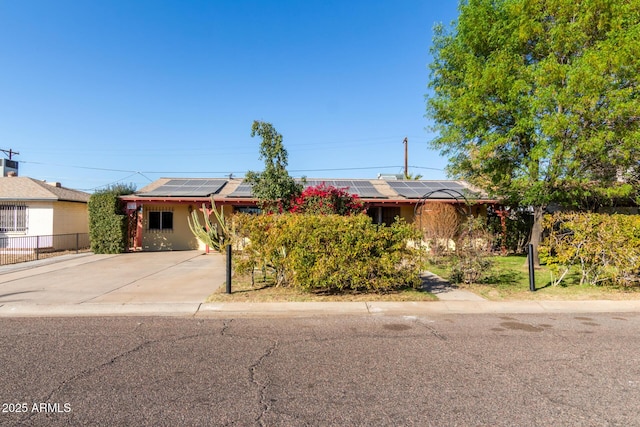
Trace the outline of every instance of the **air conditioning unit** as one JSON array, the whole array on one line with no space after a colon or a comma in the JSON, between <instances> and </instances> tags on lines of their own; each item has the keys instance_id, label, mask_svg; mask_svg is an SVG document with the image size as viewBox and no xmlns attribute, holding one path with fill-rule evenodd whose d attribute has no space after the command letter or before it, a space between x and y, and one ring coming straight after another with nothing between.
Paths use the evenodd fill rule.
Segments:
<instances>
[{"instance_id":1,"label":"air conditioning unit","mask_svg":"<svg viewBox=\"0 0 640 427\"><path fill-rule=\"evenodd\" d=\"M4 159L0 159L0 168L2 172L2 177L7 177L11 173L16 176L18 175L18 162L14 160Z\"/></svg>"}]
</instances>

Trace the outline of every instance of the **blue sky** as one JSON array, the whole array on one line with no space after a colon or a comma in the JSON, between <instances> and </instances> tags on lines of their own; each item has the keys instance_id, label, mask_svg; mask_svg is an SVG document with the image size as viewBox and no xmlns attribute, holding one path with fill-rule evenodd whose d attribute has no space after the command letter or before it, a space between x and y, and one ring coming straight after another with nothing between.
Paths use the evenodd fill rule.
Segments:
<instances>
[{"instance_id":1,"label":"blue sky","mask_svg":"<svg viewBox=\"0 0 640 427\"><path fill-rule=\"evenodd\" d=\"M115 182L134 183L139 188L160 177L204 177L241 176L248 170L262 170L258 156L259 138L250 138L252 120L270 121L283 136L289 155L289 169L292 176L339 178L375 178L378 173L402 173L404 161L403 139L408 136L410 173L421 173L425 179L445 179L446 160L428 148L429 124L424 117L433 24L448 23L457 16L457 2L413 0L377 1L312 0L250 1L115 0L103 1L57 0L0 0L0 148L19 151L20 175L61 183L68 187L90 191Z\"/></svg>"}]
</instances>

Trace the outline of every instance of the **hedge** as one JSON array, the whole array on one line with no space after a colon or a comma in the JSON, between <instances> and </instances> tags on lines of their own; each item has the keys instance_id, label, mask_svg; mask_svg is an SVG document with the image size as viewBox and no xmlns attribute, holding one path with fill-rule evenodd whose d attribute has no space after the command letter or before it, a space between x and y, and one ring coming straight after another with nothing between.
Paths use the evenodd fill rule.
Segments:
<instances>
[{"instance_id":1,"label":"hedge","mask_svg":"<svg viewBox=\"0 0 640 427\"><path fill-rule=\"evenodd\" d=\"M544 222L546 237L539 250L541 261L546 262L555 276L555 284L559 284L571 269L577 269L581 275L580 284L587 283L597 285L618 285L625 286L640 285L640 216L632 215L577 213L557 213L545 217Z\"/></svg>"},{"instance_id":2,"label":"hedge","mask_svg":"<svg viewBox=\"0 0 640 427\"><path fill-rule=\"evenodd\" d=\"M374 225L368 216L310 215L285 214L281 215L239 215L235 217L237 234L250 243L244 249L236 266L236 271L250 271L268 268L273 271L277 286L287 286L309 291L387 291L408 286L417 287L420 283L418 249L411 248L408 244L411 239L420 239L417 230L403 221L399 221L388 227Z\"/></svg>"},{"instance_id":3,"label":"hedge","mask_svg":"<svg viewBox=\"0 0 640 427\"><path fill-rule=\"evenodd\" d=\"M133 191L130 187L122 186L116 186L92 194L88 202L89 222L89 233L91 244L91 250L97 254L111 254L124 252L127 248L127 217L124 213L122 203L118 197L124 194L129 194Z\"/></svg>"}]
</instances>

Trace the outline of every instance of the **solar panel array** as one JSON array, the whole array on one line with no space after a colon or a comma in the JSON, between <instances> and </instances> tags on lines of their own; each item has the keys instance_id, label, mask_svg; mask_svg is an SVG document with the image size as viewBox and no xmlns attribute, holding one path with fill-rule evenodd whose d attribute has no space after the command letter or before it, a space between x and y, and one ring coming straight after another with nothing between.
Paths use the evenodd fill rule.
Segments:
<instances>
[{"instance_id":1,"label":"solar panel array","mask_svg":"<svg viewBox=\"0 0 640 427\"><path fill-rule=\"evenodd\" d=\"M454 199L458 192L466 195L470 192L467 187L455 181L387 181L387 184L396 192L400 195L411 199L415 198L417 199L421 198L427 194L433 192L430 196L430 198L443 199ZM453 190L450 194L444 191L437 191L440 190Z\"/></svg>"},{"instance_id":2,"label":"solar panel array","mask_svg":"<svg viewBox=\"0 0 640 427\"><path fill-rule=\"evenodd\" d=\"M251 184L243 182L241 182L235 190L230 194L227 196L230 197L247 198L251 198L252 196L252 188Z\"/></svg>"},{"instance_id":3,"label":"solar panel array","mask_svg":"<svg viewBox=\"0 0 640 427\"><path fill-rule=\"evenodd\" d=\"M305 182L304 187L318 186L324 183L326 187L331 186L338 188L346 188L350 194L355 194L362 198L387 198L377 190L370 181L356 180L314 180L312 179Z\"/></svg>"},{"instance_id":4,"label":"solar panel array","mask_svg":"<svg viewBox=\"0 0 640 427\"><path fill-rule=\"evenodd\" d=\"M323 183L327 186L332 186L338 188L348 188L347 191L352 194L356 194L362 198L387 198L377 190L370 181L349 180L314 180L312 179L305 182L304 187L317 186ZM251 185L247 183L243 182L228 196L231 197L248 198L252 197Z\"/></svg>"},{"instance_id":5,"label":"solar panel array","mask_svg":"<svg viewBox=\"0 0 640 427\"><path fill-rule=\"evenodd\" d=\"M431 192L430 198L443 199L454 199L458 192L467 195L471 193L466 186L456 181L384 181L387 185L399 195L409 199L419 199ZM205 197L217 193L229 182L225 179L175 178L148 192L139 194L141 196L192 197ZM349 193L357 195L362 198L387 198L389 197L379 192L372 182L367 180L331 180L309 179L305 182L304 187L323 185L339 188L346 188ZM226 197L253 198L251 183L241 182L235 190ZM453 190L450 194L444 190Z\"/></svg>"},{"instance_id":6,"label":"solar panel array","mask_svg":"<svg viewBox=\"0 0 640 427\"><path fill-rule=\"evenodd\" d=\"M225 179L186 179L171 179L165 183L149 192L141 194L141 196L166 196L199 197L208 196L212 194L215 194L221 190L228 181Z\"/></svg>"}]
</instances>

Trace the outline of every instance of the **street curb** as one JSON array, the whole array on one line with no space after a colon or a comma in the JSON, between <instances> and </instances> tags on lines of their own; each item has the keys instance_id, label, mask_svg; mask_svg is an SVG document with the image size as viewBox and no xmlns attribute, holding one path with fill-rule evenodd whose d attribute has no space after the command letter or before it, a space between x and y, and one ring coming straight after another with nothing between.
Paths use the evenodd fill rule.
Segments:
<instances>
[{"instance_id":1,"label":"street curb","mask_svg":"<svg viewBox=\"0 0 640 427\"><path fill-rule=\"evenodd\" d=\"M306 316L377 315L415 315L498 314L590 313L610 313L633 312L640 313L640 300L599 300L595 301L435 301L409 302L275 302L253 303L234 302L228 303L147 303L113 304L89 303L62 305L0 305L0 317L74 317L97 316L164 316L205 318L210 317L258 317L281 316L302 317Z\"/></svg>"},{"instance_id":2,"label":"street curb","mask_svg":"<svg viewBox=\"0 0 640 427\"><path fill-rule=\"evenodd\" d=\"M193 316L198 310L200 303L148 303L114 304L85 303L81 304L57 305L6 305L0 306L0 317L75 317L98 316Z\"/></svg>"}]
</instances>

